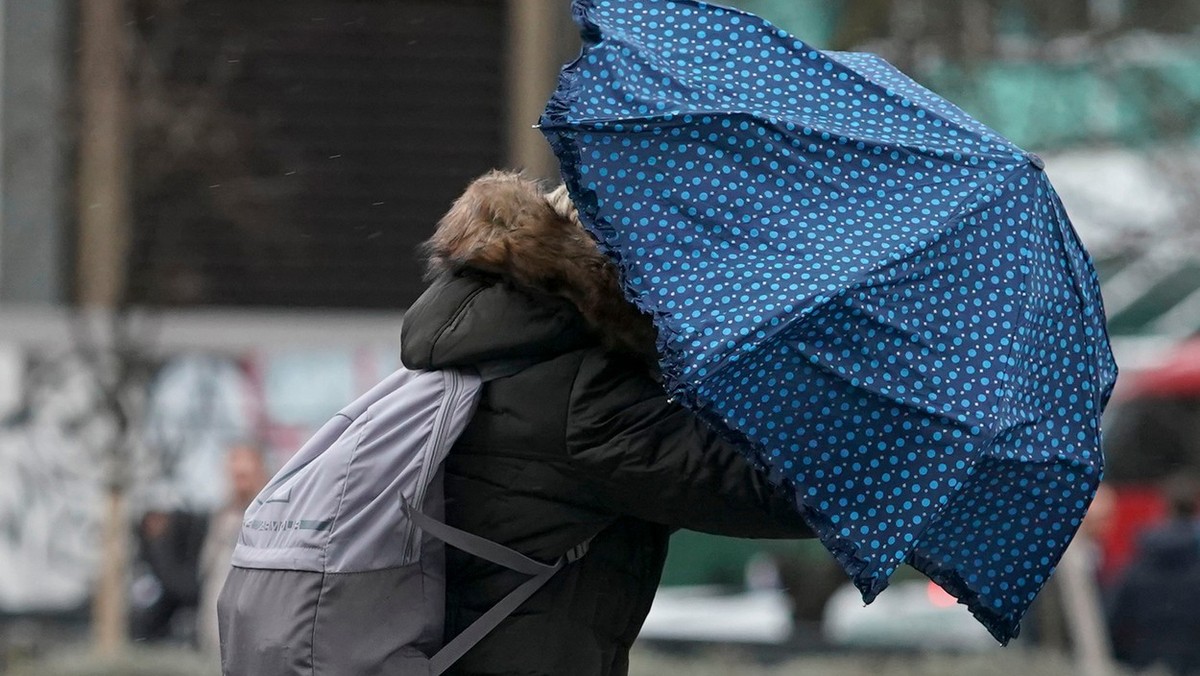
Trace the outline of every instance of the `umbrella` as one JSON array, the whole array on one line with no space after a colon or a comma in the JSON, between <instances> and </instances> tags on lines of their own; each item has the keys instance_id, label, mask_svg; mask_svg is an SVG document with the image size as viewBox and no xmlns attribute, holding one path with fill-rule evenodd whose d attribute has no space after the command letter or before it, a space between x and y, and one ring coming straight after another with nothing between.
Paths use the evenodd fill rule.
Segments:
<instances>
[{"instance_id":1,"label":"umbrella","mask_svg":"<svg viewBox=\"0 0 1200 676\"><path fill-rule=\"evenodd\" d=\"M795 492L798 507L869 603L901 563L912 564L965 604L999 641L1007 642L1076 531L1100 479L1099 418L1116 378L1096 275L1037 159L871 54L819 52L754 15L692 0L576 0L572 7L586 44L579 58L565 69L540 121L583 222L620 269L628 298L653 317L659 334L660 363L669 393L729 436L749 458Z\"/></svg>"}]
</instances>

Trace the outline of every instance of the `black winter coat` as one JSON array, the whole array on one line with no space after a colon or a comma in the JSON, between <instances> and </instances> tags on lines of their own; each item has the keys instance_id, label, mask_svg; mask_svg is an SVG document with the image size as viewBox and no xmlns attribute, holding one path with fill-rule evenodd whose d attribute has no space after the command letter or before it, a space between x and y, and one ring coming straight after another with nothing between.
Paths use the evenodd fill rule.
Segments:
<instances>
[{"instance_id":1,"label":"black winter coat","mask_svg":"<svg viewBox=\"0 0 1200 676\"><path fill-rule=\"evenodd\" d=\"M405 314L401 358L408 368L480 367L493 363L523 363L523 371L486 384L477 413L449 455L446 465L446 517L449 524L497 541L542 561L553 561L590 536L594 538L587 556L565 569L472 650L450 672L454 674L619 675L628 672L628 653L648 612L660 579L671 529L684 528L732 536L774 538L812 537L785 494L775 489L728 444L686 410L670 402L642 361L603 350L574 306L561 298L520 291L495 278L446 274ZM525 579L521 576L449 549L447 565L447 639L458 633Z\"/></svg>"}]
</instances>

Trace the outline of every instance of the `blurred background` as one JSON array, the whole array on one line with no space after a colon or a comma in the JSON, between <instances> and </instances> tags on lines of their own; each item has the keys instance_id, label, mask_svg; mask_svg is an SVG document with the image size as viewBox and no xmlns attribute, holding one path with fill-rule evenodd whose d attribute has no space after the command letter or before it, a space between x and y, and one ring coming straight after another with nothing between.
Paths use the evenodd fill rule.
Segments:
<instances>
[{"instance_id":1,"label":"blurred background","mask_svg":"<svg viewBox=\"0 0 1200 676\"><path fill-rule=\"evenodd\" d=\"M204 581L220 517L285 461L319 424L398 365L397 334L405 307L423 290L416 247L471 178L493 167L513 167L552 180L557 166L533 123L579 40L563 0L0 0L0 673L213 673L203 627ZM1200 614L1200 564L1190 558L1168 583L1156 583L1152 544L1195 525L1195 477L1200 465L1200 22L1197 0L730 0L821 48L875 51L1022 146L1040 154L1098 268L1122 376L1106 419L1107 483L1076 545L1026 622L1025 635L1002 653L961 607L917 575L899 572L891 589L865 610L817 544L759 544L679 532L634 667L635 673L1013 673L1110 673L1155 661L1127 644L1143 628L1106 620L1139 616L1129 598L1171 601L1149 630L1167 637Z\"/></svg>"}]
</instances>

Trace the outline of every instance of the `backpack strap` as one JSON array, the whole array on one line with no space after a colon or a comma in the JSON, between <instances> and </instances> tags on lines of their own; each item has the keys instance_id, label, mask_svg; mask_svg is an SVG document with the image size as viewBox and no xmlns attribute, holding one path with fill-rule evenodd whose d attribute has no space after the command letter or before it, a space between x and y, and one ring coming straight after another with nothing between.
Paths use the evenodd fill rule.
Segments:
<instances>
[{"instance_id":1,"label":"backpack strap","mask_svg":"<svg viewBox=\"0 0 1200 676\"><path fill-rule=\"evenodd\" d=\"M401 498L402 506L413 523L426 533L464 552L532 577L511 592L445 645L430 660L430 673L435 676L443 673L541 588L561 569L585 555L590 545L591 538L574 547L552 564L545 564L532 559L512 549L476 535L450 526L434 519L411 507L407 500Z\"/></svg>"}]
</instances>

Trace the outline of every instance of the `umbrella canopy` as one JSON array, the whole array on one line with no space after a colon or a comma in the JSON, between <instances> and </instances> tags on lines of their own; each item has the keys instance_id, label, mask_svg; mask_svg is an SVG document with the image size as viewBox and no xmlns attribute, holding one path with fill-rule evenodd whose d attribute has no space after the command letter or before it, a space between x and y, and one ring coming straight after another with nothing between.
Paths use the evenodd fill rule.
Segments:
<instances>
[{"instance_id":1,"label":"umbrella canopy","mask_svg":"<svg viewBox=\"0 0 1200 676\"><path fill-rule=\"evenodd\" d=\"M794 489L799 508L869 602L902 562L920 569L970 608L1000 642L1007 642L1074 534L1101 478L1099 417L1116 378L1096 276L1038 160L872 55L821 52L752 15L692 0L575 0L574 11L586 44L580 58L567 66L539 124L555 151L583 221L621 270L629 298L655 318L662 369L670 392L724 432L776 480Z\"/></svg>"}]
</instances>

